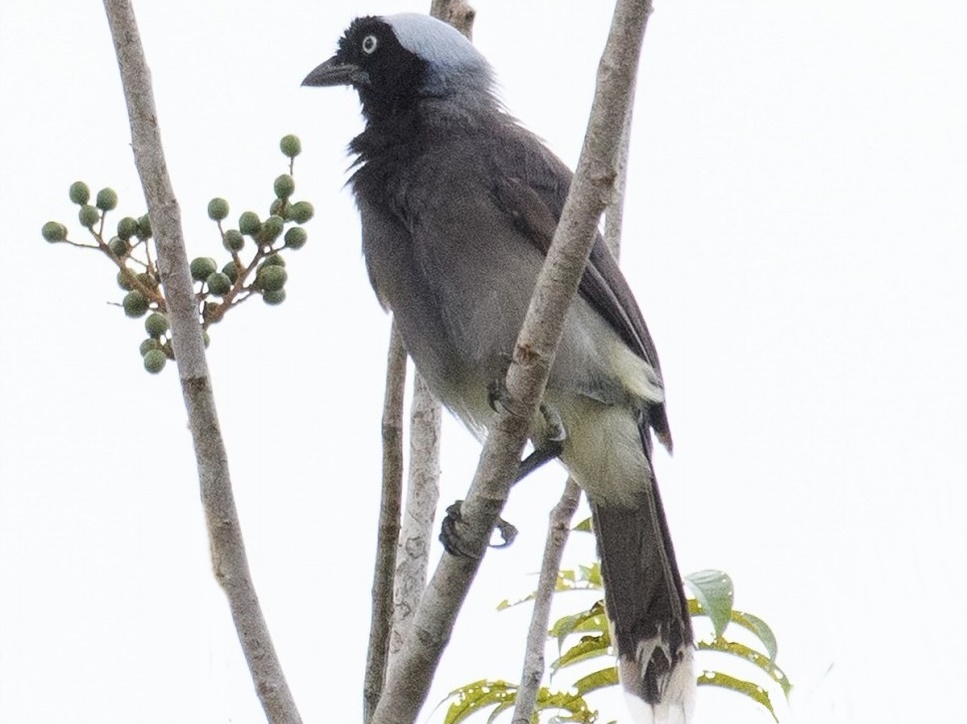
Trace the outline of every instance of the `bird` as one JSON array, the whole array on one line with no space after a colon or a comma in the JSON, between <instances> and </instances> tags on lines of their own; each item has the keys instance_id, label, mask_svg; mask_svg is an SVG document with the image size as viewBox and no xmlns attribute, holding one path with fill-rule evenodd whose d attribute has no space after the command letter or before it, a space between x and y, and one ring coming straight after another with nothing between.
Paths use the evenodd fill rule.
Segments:
<instances>
[{"instance_id":1,"label":"bird","mask_svg":"<svg viewBox=\"0 0 967 724\"><path fill-rule=\"evenodd\" d=\"M362 249L369 280L381 305L392 314L406 349L431 391L481 440L495 420L503 380L542 265L562 211L573 173L543 142L506 111L495 90L495 74L484 56L456 28L424 14L356 17L338 41L336 53L305 76L303 86L351 86L358 94L365 127L348 145L354 160L349 181L361 219ZM641 722L688 722L694 705L693 636L685 594L652 465L652 435L671 452L672 440L665 408L665 391L657 353L636 300L615 259L598 234L567 318L539 412L529 432L534 451L522 464L523 473L556 456L588 497L600 560L606 608L617 653L619 678Z\"/></svg>"}]
</instances>

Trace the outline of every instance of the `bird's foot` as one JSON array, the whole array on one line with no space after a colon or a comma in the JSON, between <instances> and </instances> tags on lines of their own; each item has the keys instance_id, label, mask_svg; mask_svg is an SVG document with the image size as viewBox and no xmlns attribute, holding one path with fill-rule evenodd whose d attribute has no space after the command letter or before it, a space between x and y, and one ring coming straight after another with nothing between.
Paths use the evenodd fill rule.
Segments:
<instances>
[{"instance_id":1,"label":"bird's foot","mask_svg":"<svg viewBox=\"0 0 967 724\"><path fill-rule=\"evenodd\" d=\"M460 535L457 528L462 518L461 504L463 500L457 500L447 508L446 514L442 523L439 539L448 553L455 556L475 559L481 556L471 549ZM504 548L512 544L518 533L517 527L499 517L495 529L501 535L501 540L496 543L488 543L489 547L496 548Z\"/></svg>"},{"instance_id":2,"label":"bird's foot","mask_svg":"<svg viewBox=\"0 0 967 724\"><path fill-rule=\"evenodd\" d=\"M539 444L535 444L535 449L521 461L519 469L514 481L515 484L546 463L560 456L567 434L559 413L553 408L542 402L540 410L545 422L544 433Z\"/></svg>"}]
</instances>

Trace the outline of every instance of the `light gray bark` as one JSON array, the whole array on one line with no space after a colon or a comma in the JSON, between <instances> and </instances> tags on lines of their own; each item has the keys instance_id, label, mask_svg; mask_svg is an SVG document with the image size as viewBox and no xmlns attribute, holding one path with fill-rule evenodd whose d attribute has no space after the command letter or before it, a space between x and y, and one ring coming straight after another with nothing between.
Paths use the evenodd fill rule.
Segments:
<instances>
[{"instance_id":1,"label":"light gray bark","mask_svg":"<svg viewBox=\"0 0 967 724\"><path fill-rule=\"evenodd\" d=\"M260 608L250 574L231 487L227 455L220 430L183 237L179 207L169 179L161 141L150 76L131 4L128 0L104 0L104 4L118 60L130 122L135 163L141 180L157 249L158 267L165 296L180 379L196 456L203 505L210 538L214 575L226 594L238 636L260 700L268 720L278 724L298 724L301 719L285 679Z\"/></svg>"}]
</instances>

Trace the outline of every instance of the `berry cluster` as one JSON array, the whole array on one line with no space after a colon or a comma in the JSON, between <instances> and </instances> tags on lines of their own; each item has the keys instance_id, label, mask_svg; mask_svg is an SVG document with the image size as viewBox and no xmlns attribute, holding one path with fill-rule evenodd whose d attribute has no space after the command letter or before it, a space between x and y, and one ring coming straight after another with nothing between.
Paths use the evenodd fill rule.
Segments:
<instances>
[{"instance_id":1,"label":"berry cluster","mask_svg":"<svg viewBox=\"0 0 967 724\"><path fill-rule=\"evenodd\" d=\"M280 141L281 152L289 159L289 172L281 175L274 182L274 198L264 221L254 211L245 211L238 218L237 228L223 228L229 213L228 201L216 197L208 203L208 215L218 226L223 246L232 258L220 268L212 257L197 257L190 262L190 275L198 284L199 317L207 347L209 326L222 320L227 311L252 296L260 296L266 304L277 305L284 301L287 272L281 251L302 249L308 238L303 225L313 217L314 209L308 201L291 201L296 186L292 175L294 159L301 151L300 138L289 134ZM139 345L145 369L157 374L174 355L161 279L147 242L152 236L149 216L125 217L118 221L115 235L105 239L105 216L116 208L119 199L114 189L104 188L98 192L92 206L90 188L80 180L70 186L69 199L79 206L78 219L93 237L94 244L71 241L64 223L49 221L42 228L42 236L50 243L64 242L78 247L95 249L103 253L118 267L117 282L125 294L119 305L128 317L144 318L148 337ZM247 246L251 249L244 260L242 256Z\"/></svg>"}]
</instances>

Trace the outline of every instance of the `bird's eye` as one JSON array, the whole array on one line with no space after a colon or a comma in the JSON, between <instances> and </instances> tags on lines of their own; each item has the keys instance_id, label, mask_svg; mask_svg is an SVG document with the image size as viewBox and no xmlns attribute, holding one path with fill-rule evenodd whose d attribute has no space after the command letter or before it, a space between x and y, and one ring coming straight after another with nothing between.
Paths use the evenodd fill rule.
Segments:
<instances>
[{"instance_id":1,"label":"bird's eye","mask_svg":"<svg viewBox=\"0 0 967 724\"><path fill-rule=\"evenodd\" d=\"M363 52L368 55L373 53L376 50L378 43L376 35L368 35L362 40L361 47Z\"/></svg>"}]
</instances>

